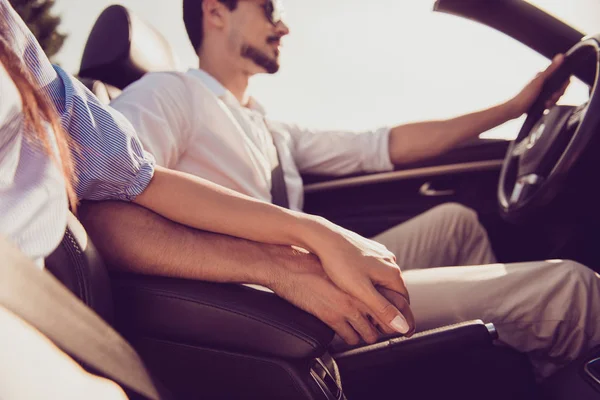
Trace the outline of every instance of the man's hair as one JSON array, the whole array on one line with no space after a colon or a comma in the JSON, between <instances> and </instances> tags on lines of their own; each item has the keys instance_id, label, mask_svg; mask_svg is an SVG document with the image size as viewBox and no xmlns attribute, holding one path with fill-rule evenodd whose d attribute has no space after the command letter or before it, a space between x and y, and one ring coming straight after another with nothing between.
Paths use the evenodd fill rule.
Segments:
<instances>
[{"instance_id":1,"label":"man's hair","mask_svg":"<svg viewBox=\"0 0 600 400\"><path fill-rule=\"evenodd\" d=\"M199 50L202 44L204 35L203 26L203 13L202 6L203 0L183 0L183 18L188 36L196 52ZM238 0L217 0L226 6L231 10L235 10L238 4Z\"/></svg>"}]
</instances>

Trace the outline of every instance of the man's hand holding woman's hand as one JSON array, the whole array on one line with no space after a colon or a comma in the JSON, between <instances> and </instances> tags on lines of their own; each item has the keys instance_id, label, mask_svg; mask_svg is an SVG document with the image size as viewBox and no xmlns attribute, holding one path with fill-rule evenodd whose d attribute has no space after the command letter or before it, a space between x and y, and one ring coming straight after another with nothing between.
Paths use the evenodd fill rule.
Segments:
<instances>
[{"instance_id":1,"label":"man's hand holding woman's hand","mask_svg":"<svg viewBox=\"0 0 600 400\"><path fill-rule=\"evenodd\" d=\"M306 242L306 247L314 254L304 254L300 251L282 263L281 273L274 277L268 286L281 297L316 316L331 327L349 344L357 344L360 338L369 343L375 342L382 333L387 335L397 333L408 335L414 333L415 325L408 293L400 270L395 261L395 256L382 245L339 227L325 220L318 218L313 222L322 226L311 232L321 232Z\"/></svg>"}]
</instances>

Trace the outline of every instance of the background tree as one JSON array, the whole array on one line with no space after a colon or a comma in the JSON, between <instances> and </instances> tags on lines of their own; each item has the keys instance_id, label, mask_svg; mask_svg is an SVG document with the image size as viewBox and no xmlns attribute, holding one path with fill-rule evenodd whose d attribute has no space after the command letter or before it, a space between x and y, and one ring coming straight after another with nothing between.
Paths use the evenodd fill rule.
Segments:
<instances>
[{"instance_id":1,"label":"background tree","mask_svg":"<svg viewBox=\"0 0 600 400\"><path fill-rule=\"evenodd\" d=\"M49 58L51 58L59 52L67 36L67 35L60 33L57 29L61 21L61 17L51 14L51 9L55 4L55 0L9 0L13 7L24 20L39 42ZM82 1L90 1L88 0L79 0Z\"/></svg>"}]
</instances>

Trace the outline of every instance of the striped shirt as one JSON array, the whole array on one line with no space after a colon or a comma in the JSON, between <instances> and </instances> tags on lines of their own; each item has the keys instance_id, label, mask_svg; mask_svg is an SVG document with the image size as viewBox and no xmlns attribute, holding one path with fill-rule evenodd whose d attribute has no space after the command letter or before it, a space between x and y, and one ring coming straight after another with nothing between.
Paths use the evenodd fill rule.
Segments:
<instances>
[{"instance_id":1,"label":"striped shirt","mask_svg":"<svg viewBox=\"0 0 600 400\"><path fill-rule=\"evenodd\" d=\"M75 189L79 199L100 200L114 199L130 201L145 190L154 173L154 159L149 153L145 152L131 124L117 111L100 103L96 97L82 84L59 67L52 66L32 34L21 19L6 0L0 0L0 17L2 21L2 35L25 64L39 87L49 96L59 113L62 125L72 139L77 181ZM23 138L20 97L4 68L0 68L0 165L0 234L12 239L22 250L39 264L59 243L66 225L67 205L64 183L57 166L34 145ZM49 132L51 143L55 143L54 134Z\"/></svg>"}]
</instances>

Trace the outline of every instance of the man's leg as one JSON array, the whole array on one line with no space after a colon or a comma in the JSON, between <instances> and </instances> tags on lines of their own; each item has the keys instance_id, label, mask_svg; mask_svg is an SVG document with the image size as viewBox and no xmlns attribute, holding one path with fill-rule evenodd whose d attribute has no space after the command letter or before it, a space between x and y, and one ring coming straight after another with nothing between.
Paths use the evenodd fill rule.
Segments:
<instances>
[{"instance_id":1,"label":"man's leg","mask_svg":"<svg viewBox=\"0 0 600 400\"><path fill-rule=\"evenodd\" d=\"M455 323L476 319L494 323L500 336L500 342L527 354L531 360L539 377L545 377L582 354L586 350L600 343L600 330L598 326L600 315L600 277L593 270L572 261L548 261L531 263L482 265L475 267L449 267L407 271L404 276L411 298L411 304L419 331Z\"/></svg>"},{"instance_id":2,"label":"man's leg","mask_svg":"<svg viewBox=\"0 0 600 400\"><path fill-rule=\"evenodd\" d=\"M396 255L398 264L403 271L415 269L456 265L472 265L491 264L496 262L486 231L479 222L477 215L473 210L456 203L447 203L434 208L373 238L376 241L383 244Z\"/></svg>"}]
</instances>

